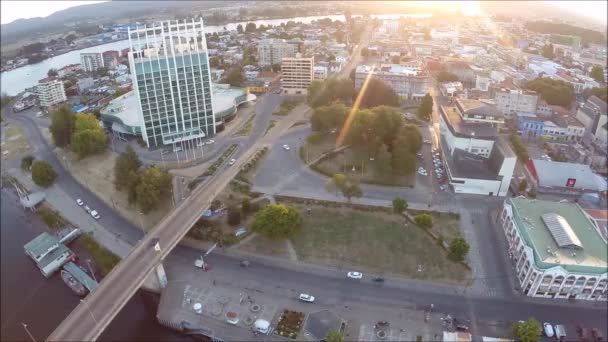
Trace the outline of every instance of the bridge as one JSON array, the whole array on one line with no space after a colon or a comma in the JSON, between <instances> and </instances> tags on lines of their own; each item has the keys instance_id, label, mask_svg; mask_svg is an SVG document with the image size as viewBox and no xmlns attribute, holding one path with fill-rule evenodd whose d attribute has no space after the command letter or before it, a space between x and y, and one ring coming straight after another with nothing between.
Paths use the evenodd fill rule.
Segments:
<instances>
[{"instance_id":1,"label":"bridge","mask_svg":"<svg viewBox=\"0 0 608 342\"><path fill-rule=\"evenodd\" d=\"M308 112L307 107L297 107L290 116L280 121L273 130L253 144L239 156L236 163L204 181L194 190L189 198L177 207L150 231L144 237L131 251L105 278L94 291L89 294L64 320L47 339L47 341L95 341L133 295L155 270L160 277L163 277L162 261L187 233L198 220L202 212L210 207L212 201L221 190L234 178L241 168L259 148L266 146L270 147L275 140ZM159 242L160 250L153 248L157 238Z\"/></svg>"}]
</instances>

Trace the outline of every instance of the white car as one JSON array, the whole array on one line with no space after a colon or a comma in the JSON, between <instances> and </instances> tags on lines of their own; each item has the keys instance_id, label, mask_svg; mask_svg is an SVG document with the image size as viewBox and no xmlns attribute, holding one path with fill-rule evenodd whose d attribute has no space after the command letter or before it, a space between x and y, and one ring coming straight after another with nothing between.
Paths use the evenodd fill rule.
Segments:
<instances>
[{"instance_id":1,"label":"white car","mask_svg":"<svg viewBox=\"0 0 608 342\"><path fill-rule=\"evenodd\" d=\"M93 218L97 220L100 219L100 215L99 214L96 210L92 210L90 213Z\"/></svg>"},{"instance_id":2,"label":"white car","mask_svg":"<svg viewBox=\"0 0 608 342\"><path fill-rule=\"evenodd\" d=\"M362 273L353 271L349 272L348 271L347 276L348 278L357 279L362 279Z\"/></svg>"},{"instance_id":3,"label":"white car","mask_svg":"<svg viewBox=\"0 0 608 342\"><path fill-rule=\"evenodd\" d=\"M299 300L310 303L313 303L315 299L315 297L311 295L303 293L298 296Z\"/></svg>"},{"instance_id":4,"label":"white car","mask_svg":"<svg viewBox=\"0 0 608 342\"><path fill-rule=\"evenodd\" d=\"M290 147L286 144L285 144L281 147L284 147L282 148L288 151L290 150Z\"/></svg>"},{"instance_id":5,"label":"white car","mask_svg":"<svg viewBox=\"0 0 608 342\"><path fill-rule=\"evenodd\" d=\"M86 212L89 213L91 212L91 208L87 205L84 205L83 207Z\"/></svg>"},{"instance_id":6,"label":"white car","mask_svg":"<svg viewBox=\"0 0 608 342\"><path fill-rule=\"evenodd\" d=\"M232 158L231 160L230 158L229 165L233 165L236 161L236 159Z\"/></svg>"},{"instance_id":7,"label":"white car","mask_svg":"<svg viewBox=\"0 0 608 342\"><path fill-rule=\"evenodd\" d=\"M553 337L554 335L554 330L551 324L546 322L544 323L543 324L544 332L547 337Z\"/></svg>"},{"instance_id":8,"label":"white car","mask_svg":"<svg viewBox=\"0 0 608 342\"><path fill-rule=\"evenodd\" d=\"M79 206L83 206L84 204L84 203L79 197L77 200L76 198L76 202Z\"/></svg>"},{"instance_id":9,"label":"white car","mask_svg":"<svg viewBox=\"0 0 608 342\"><path fill-rule=\"evenodd\" d=\"M215 143L215 141L211 139L212 140L209 140L205 143L209 145L210 145L214 143Z\"/></svg>"}]
</instances>

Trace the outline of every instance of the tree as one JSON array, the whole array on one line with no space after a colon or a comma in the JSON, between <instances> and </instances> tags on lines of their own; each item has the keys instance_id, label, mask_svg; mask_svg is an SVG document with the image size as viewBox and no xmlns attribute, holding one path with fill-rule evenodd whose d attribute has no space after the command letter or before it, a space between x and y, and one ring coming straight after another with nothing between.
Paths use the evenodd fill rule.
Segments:
<instances>
[{"instance_id":1,"label":"tree","mask_svg":"<svg viewBox=\"0 0 608 342\"><path fill-rule=\"evenodd\" d=\"M558 105L567 109L569 109L570 106L575 97L573 86L570 84L561 80L555 80L548 78L539 77L527 83L525 88L538 92L547 103L551 105Z\"/></svg>"},{"instance_id":2,"label":"tree","mask_svg":"<svg viewBox=\"0 0 608 342\"><path fill-rule=\"evenodd\" d=\"M391 155L388 149L388 145L382 144L376 156L375 161L376 169L379 175L383 177L390 177L393 172Z\"/></svg>"},{"instance_id":3,"label":"tree","mask_svg":"<svg viewBox=\"0 0 608 342\"><path fill-rule=\"evenodd\" d=\"M251 230L271 239L287 239L295 235L300 229L302 222L300 212L293 208L282 204L278 204L274 205L268 205L256 213Z\"/></svg>"},{"instance_id":4,"label":"tree","mask_svg":"<svg viewBox=\"0 0 608 342\"><path fill-rule=\"evenodd\" d=\"M510 136L510 140L513 147L514 151L521 162L527 162L529 158L529 155L526 147L522 141L520 136L516 134L511 134Z\"/></svg>"},{"instance_id":5,"label":"tree","mask_svg":"<svg viewBox=\"0 0 608 342\"><path fill-rule=\"evenodd\" d=\"M57 176L56 172L54 171L52 167L47 161L37 160L33 162L31 170L33 182L38 185L44 187L48 187L53 184Z\"/></svg>"},{"instance_id":6,"label":"tree","mask_svg":"<svg viewBox=\"0 0 608 342\"><path fill-rule=\"evenodd\" d=\"M233 69L228 73L228 74L225 79L224 82L229 84L234 87L240 87L244 81L243 72L242 67L238 67Z\"/></svg>"},{"instance_id":7,"label":"tree","mask_svg":"<svg viewBox=\"0 0 608 342\"><path fill-rule=\"evenodd\" d=\"M431 228L433 224L432 217L431 215L427 214L419 214L414 217L414 219L415 223L424 228Z\"/></svg>"},{"instance_id":8,"label":"tree","mask_svg":"<svg viewBox=\"0 0 608 342\"><path fill-rule=\"evenodd\" d=\"M250 198L246 196L246 197L243 198L241 204L241 209L244 215L247 215L251 210L251 202Z\"/></svg>"},{"instance_id":9,"label":"tree","mask_svg":"<svg viewBox=\"0 0 608 342\"><path fill-rule=\"evenodd\" d=\"M313 107L313 103L316 103L316 99L320 96L324 88L323 81L317 80L313 80L308 87L307 94L307 102L309 106Z\"/></svg>"},{"instance_id":10,"label":"tree","mask_svg":"<svg viewBox=\"0 0 608 342\"><path fill-rule=\"evenodd\" d=\"M0 98L1 104L0 102L1 108L3 108L7 105L12 101L12 97L7 94L4 92L3 92Z\"/></svg>"},{"instance_id":11,"label":"tree","mask_svg":"<svg viewBox=\"0 0 608 342\"><path fill-rule=\"evenodd\" d=\"M242 24L238 24L237 27L237 31L239 34L243 33L243 28Z\"/></svg>"},{"instance_id":12,"label":"tree","mask_svg":"<svg viewBox=\"0 0 608 342\"><path fill-rule=\"evenodd\" d=\"M108 72L109 69L106 67L100 67L94 71L94 74L99 77L102 77L107 76Z\"/></svg>"},{"instance_id":13,"label":"tree","mask_svg":"<svg viewBox=\"0 0 608 342\"><path fill-rule=\"evenodd\" d=\"M431 32L429 28L426 28L424 31L424 40L428 40L427 41L432 39L431 34Z\"/></svg>"},{"instance_id":14,"label":"tree","mask_svg":"<svg viewBox=\"0 0 608 342\"><path fill-rule=\"evenodd\" d=\"M272 72L280 72L281 70L281 64L273 64L271 67Z\"/></svg>"},{"instance_id":15,"label":"tree","mask_svg":"<svg viewBox=\"0 0 608 342\"><path fill-rule=\"evenodd\" d=\"M128 189L131 184L133 183L130 177L131 172L137 172L141 166L141 162L132 147L128 145L125 151L118 156L115 163L114 170L114 184L116 189L119 190Z\"/></svg>"},{"instance_id":16,"label":"tree","mask_svg":"<svg viewBox=\"0 0 608 342\"><path fill-rule=\"evenodd\" d=\"M359 181L352 178L349 178L346 185L342 191L343 194L347 199L350 204L352 198L354 197L358 198L362 197L363 193L362 190L359 185Z\"/></svg>"},{"instance_id":17,"label":"tree","mask_svg":"<svg viewBox=\"0 0 608 342\"><path fill-rule=\"evenodd\" d=\"M416 169L416 158L414 154L408 148L408 146L398 145L394 145L391 155L392 170L395 175L404 175L413 174Z\"/></svg>"},{"instance_id":18,"label":"tree","mask_svg":"<svg viewBox=\"0 0 608 342\"><path fill-rule=\"evenodd\" d=\"M428 121L430 120L433 109L433 99L432 97L428 92L423 98L417 112L419 118L423 120Z\"/></svg>"},{"instance_id":19,"label":"tree","mask_svg":"<svg viewBox=\"0 0 608 342\"><path fill-rule=\"evenodd\" d=\"M241 223L241 213L239 209L235 206L229 206L227 210L227 221L229 225L235 226Z\"/></svg>"},{"instance_id":20,"label":"tree","mask_svg":"<svg viewBox=\"0 0 608 342\"><path fill-rule=\"evenodd\" d=\"M553 59L555 58L554 49L553 45L551 44L547 44L543 46L541 54L544 57L552 60Z\"/></svg>"},{"instance_id":21,"label":"tree","mask_svg":"<svg viewBox=\"0 0 608 342\"><path fill-rule=\"evenodd\" d=\"M251 32L255 32L256 30L256 24L252 22L248 22L245 27L245 31L249 33Z\"/></svg>"},{"instance_id":22,"label":"tree","mask_svg":"<svg viewBox=\"0 0 608 342\"><path fill-rule=\"evenodd\" d=\"M47 75L49 77L53 77L58 75L58 73L57 69L53 68L52 68L48 70Z\"/></svg>"},{"instance_id":23,"label":"tree","mask_svg":"<svg viewBox=\"0 0 608 342\"><path fill-rule=\"evenodd\" d=\"M605 102L608 102L608 90L606 87L602 88L595 87L593 88L584 89L582 94L584 99L587 100L590 96L595 96L599 98Z\"/></svg>"},{"instance_id":24,"label":"tree","mask_svg":"<svg viewBox=\"0 0 608 342\"><path fill-rule=\"evenodd\" d=\"M49 128L56 146L62 148L70 144L71 136L73 128L74 122L74 117L68 106L63 106L52 113L51 118L51 125Z\"/></svg>"},{"instance_id":25,"label":"tree","mask_svg":"<svg viewBox=\"0 0 608 342\"><path fill-rule=\"evenodd\" d=\"M340 332L336 330L330 330L327 334L327 335L324 341L327 342L344 342L344 339Z\"/></svg>"},{"instance_id":26,"label":"tree","mask_svg":"<svg viewBox=\"0 0 608 342\"><path fill-rule=\"evenodd\" d=\"M335 192L337 194L339 190L348 200L350 202L352 197L362 197L362 191L359 185L359 181L355 178L346 176L343 174L334 174L332 178L326 186L327 190L331 192Z\"/></svg>"},{"instance_id":27,"label":"tree","mask_svg":"<svg viewBox=\"0 0 608 342\"><path fill-rule=\"evenodd\" d=\"M526 191L527 187L527 183L526 179L522 179L519 184L518 189L518 190L520 193L524 193Z\"/></svg>"},{"instance_id":28,"label":"tree","mask_svg":"<svg viewBox=\"0 0 608 342\"><path fill-rule=\"evenodd\" d=\"M97 154L102 152L107 148L108 139L104 131L99 124L99 122L93 114L88 114L80 113L75 115L74 126L74 130L72 136L70 145L73 152L75 152L80 159L84 158L90 155Z\"/></svg>"},{"instance_id":29,"label":"tree","mask_svg":"<svg viewBox=\"0 0 608 342\"><path fill-rule=\"evenodd\" d=\"M397 213L401 213L407 209L408 205L407 201L405 199L398 197L396 197L392 202L394 212Z\"/></svg>"},{"instance_id":30,"label":"tree","mask_svg":"<svg viewBox=\"0 0 608 342\"><path fill-rule=\"evenodd\" d=\"M326 186L327 190L331 192L335 192L336 194L343 189L346 183L346 176L343 174L335 174L331 177L333 178L328 182Z\"/></svg>"},{"instance_id":31,"label":"tree","mask_svg":"<svg viewBox=\"0 0 608 342\"><path fill-rule=\"evenodd\" d=\"M459 80L458 76L454 74L444 70L441 70L436 76L436 80L439 82L443 83L444 82L455 82L459 81Z\"/></svg>"},{"instance_id":32,"label":"tree","mask_svg":"<svg viewBox=\"0 0 608 342\"><path fill-rule=\"evenodd\" d=\"M155 165L151 165L141 172L138 178L138 183L135 189L136 198L136 202L142 212L145 214L154 209L156 209L162 198L165 198L170 193L172 186L172 177L169 172Z\"/></svg>"},{"instance_id":33,"label":"tree","mask_svg":"<svg viewBox=\"0 0 608 342\"><path fill-rule=\"evenodd\" d=\"M361 96L361 102L360 106L363 108L369 108L378 106L383 105L393 106L395 107L399 105L399 99L397 95L393 89L381 80L373 77L369 81L366 87L362 87L358 96Z\"/></svg>"},{"instance_id":34,"label":"tree","mask_svg":"<svg viewBox=\"0 0 608 342\"><path fill-rule=\"evenodd\" d=\"M591 77L596 81L603 84L604 83L605 83L603 67L596 65L594 65L590 73L590 77Z\"/></svg>"},{"instance_id":35,"label":"tree","mask_svg":"<svg viewBox=\"0 0 608 342\"><path fill-rule=\"evenodd\" d=\"M460 237L456 237L450 242L449 247L448 257L455 262L459 262L463 261L468 253L470 247L464 238Z\"/></svg>"},{"instance_id":36,"label":"tree","mask_svg":"<svg viewBox=\"0 0 608 342\"><path fill-rule=\"evenodd\" d=\"M72 43L77 37L75 34L69 34L69 35L65 37L65 40L68 45Z\"/></svg>"},{"instance_id":37,"label":"tree","mask_svg":"<svg viewBox=\"0 0 608 342\"><path fill-rule=\"evenodd\" d=\"M344 105L340 103L335 103L329 106L324 106L315 108L311 117L311 127L313 131L328 132L332 130L343 126L349 111L349 108Z\"/></svg>"},{"instance_id":38,"label":"tree","mask_svg":"<svg viewBox=\"0 0 608 342\"><path fill-rule=\"evenodd\" d=\"M391 62L394 64L399 64L400 62L400 56L394 56L391 58Z\"/></svg>"},{"instance_id":39,"label":"tree","mask_svg":"<svg viewBox=\"0 0 608 342\"><path fill-rule=\"evenodd\" d=\"M520 341L525 342L535 342L540 340L541 336L541 327L540 322L530 317L529 319L521 323L515 323L512 327L513 333Z\"/></svg>"}]
</instances>

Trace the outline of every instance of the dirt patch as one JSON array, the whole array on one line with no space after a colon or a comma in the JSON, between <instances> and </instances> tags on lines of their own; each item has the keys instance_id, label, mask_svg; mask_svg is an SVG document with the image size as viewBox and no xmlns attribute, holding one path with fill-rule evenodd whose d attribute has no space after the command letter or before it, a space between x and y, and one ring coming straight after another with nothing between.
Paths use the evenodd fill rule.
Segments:
<instances>
[{"instance_id":1,"label":"dirt patch","mask_svg":"<svg viewBox=\"0 0 608 342\"><path fill-rule=\"evenodd\" d=\"M12 122L8 122L2 129L2 139L1 146L2 156L2 160L19 160L24 156L31 151L31 149L26 137L22 130L17 124Z\"/></svg>"},{"instance_id":2,"label":"dirt patch","mask_svg":"<svg viewBox=\"0 0 608 342\"><path fill-rule=\"evenodd\" d=\"M128 203L126 193L117 191L114 186L114 166L117 155L108 150L102 154L88 157L82 160L78 161L74 155L70 152L66 155L62 149L58 154L60 161L66 156L68 169L77 180L84 186L90 189L108 205L120 213L120 215L137 227L146 231L151 230L173 208L172 199L169 197L161 202L158 209L147 214L140 214L136 206Z\"/></svg>"}]
</instances>

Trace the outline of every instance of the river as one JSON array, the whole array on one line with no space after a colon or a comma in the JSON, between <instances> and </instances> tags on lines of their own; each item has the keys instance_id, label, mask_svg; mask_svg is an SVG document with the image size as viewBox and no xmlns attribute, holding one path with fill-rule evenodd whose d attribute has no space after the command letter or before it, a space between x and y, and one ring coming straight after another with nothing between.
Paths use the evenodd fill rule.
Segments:
<instances>
[{"instance_id":1,"label":"river","mask_svg":"<svg viewBox=\"0 0 608 342\"><path fill-rule=\"evenodd\" d=\"M4 189L0 193L1 214L0 233L0 277L1 300L0 313L0 341L31 341L21 323L25 323L36 341L43 341L76 306L80 300L63 282L58 273L49 279L44 278L30 258L24 253L23 245L45 230L45 226L35 214L26 211L21 207L15 194ZM154 296L140 291L131 299L99 338L100 341L183 341L186 337L158 325L155 317L156 311ZM85 257L84 252L73 246L69 246L80 256ZM88 316L81 319L90 319Z\"/></svg>"},{"instance_id":2,"label":"river","mask_svg":"<svg viewBox=\"0 0 608 342\"><path fill-rule=\"evenodd\" d=\"M37 84L39 80L45 78L49 69L53 68L58 69L70 64L80 63L80 53L87 52L102 52L110 50L121 50L129 47L128 40L122 40L74 51L73 51L47 59L39 63L22 67L12 70L4 72L0 74L0 92L10 95L16 95L24 90ZM344 15L330 15L326 16L313 16L277 19L258 20L252 21L256 26L263 25L277 25L291 21L306 23L325 18L342 21L344 20ZM419 13L415 14L392 14L370 15L374 18L385 19L396 19L400 17L423 18L430 17L430 14ZM204 30L208 33L218 32L224 30L236 30L237 25L242 24L244 27L247 22L238 22L224 25L214 26L206 26Z\"/></svg>"}]
</instances>

